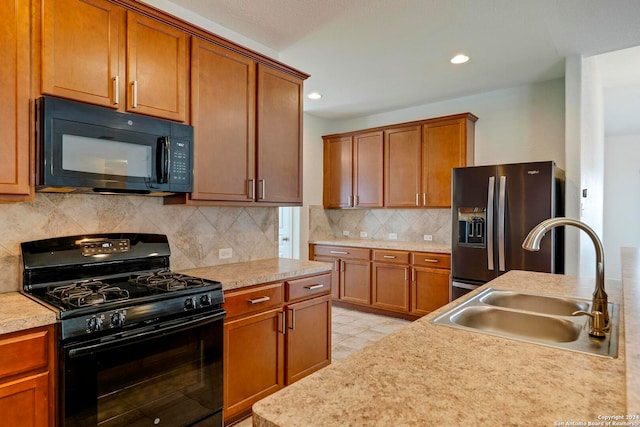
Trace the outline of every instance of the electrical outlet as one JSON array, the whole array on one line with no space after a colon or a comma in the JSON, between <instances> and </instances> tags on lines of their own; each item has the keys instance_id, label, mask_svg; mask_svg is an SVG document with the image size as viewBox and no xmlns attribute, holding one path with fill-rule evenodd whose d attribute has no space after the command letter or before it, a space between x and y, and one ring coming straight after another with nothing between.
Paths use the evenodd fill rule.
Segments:
<instances>
[{"instance_id":1,"label":"electrical outlet","mask_svg":"<svg viewBox=\"0 0 640 427\"><path fill-rule=\"evenodd\" d=\"M362 238L366 238L368 235L369 234L365 231L361 231L360 233L360 237Z\"/></svg>"},{"instance_id":2,"label":"electrical outlet","mask_svg":"<svg viewBox=\"0 0 640 427\"><path fill-rule=\"evenodd\" d=\"M228 259L232 258L233 254L232 248L223 248L219 250L219 259Z\"/></svg>"},{"instance_id":3,"label":"electrical outlet","mask_svg":"<svg viewBox=\"0 0 640 427\"><path fill-rule=\"evenodd\" d=\"M350 234L351 233L347 230L343 230L343 233L342 231L343 236L348 237Z\"/></svg>"},{"instance_id":4,"label":"electrical outlet","mask_svg":"<svg viewBox=\"0 0 640 427\"><path fill-rule=\"evenodd\" d=\"M398 236L397 238L397 233L389 233L388 236L389 240L397 240Z\"/></svg>"},{"instance_id":5,"label":"electrical outlet","mask_svg":"<svg viewBox=\"0 0 640 427\"><path fill-rule=\"evenodd\" d=\"M426 241L431 241L433 240L433 236L429 234L426 234L423 237L425 242Z\"/></svg>"}]
</instances>

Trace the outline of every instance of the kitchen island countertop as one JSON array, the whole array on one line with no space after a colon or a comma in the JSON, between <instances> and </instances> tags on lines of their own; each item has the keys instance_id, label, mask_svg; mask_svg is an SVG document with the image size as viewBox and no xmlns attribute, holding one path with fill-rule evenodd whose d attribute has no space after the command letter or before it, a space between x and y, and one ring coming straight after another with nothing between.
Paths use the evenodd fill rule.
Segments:
<instances>
[{"instance_id":1,"label":"kitchen island countertop","mask_svg":"<svg viewBox=\"0 0 640 427\"><path fill-rule=\"evenodd\" d=\"M623 252L623 275L625 305L621 309L619 358L611 359L507 339L433 324L430 320L487 287L590 298L594 288L593 279L522 271L512 271L454 302L359 351L260 401L253 406L253 422L256 427L289 426L337 426L510 425L541 426L604 424L608 416L635 416L640 414L640 356L637 343L640 339L640 321L637 315L640 305L640 250L626 248ZM607 281L609 302L622 303L623 294L621 281ZM640 419L622 419L616 421L636 423L619 425L640 425Z\"/></svg>"},{"instance_id":2,"label":"kitchen island countertop","mask_svg":"<svg viewBox=\"0 0 640 427\"><path fill-rule=\"evenodd\" d=\"M425 252L443 253L450 254L452 245L448 244L429 242L412 242L388 240L353 239L336 239L320 239L309 241L310 244L339 246L354 247L374 249L386 249Z\"/></svg>"},{"instance_id":3,"label":"kitchen island countertop","mask_svg":"<svg viewBox=\"0 0 640 427\"><path fill-rule=\"evenodd\" d=\"M273 282L295 277L316 274L330 271L333 267L332 263L327 263L286 258L273 258L267 259L226 264L182 270L178 272L221 282L225 291L259 284Z\"/></svg>"},{"instance_id":4,"label":"kitchen island countertop","mask_svg":"<svg viewBox=\"0 0 640 427\"><path fill-rule=\"evenodd\" d=\"M52 324L57 323L56 313L19 292L9 292L5 293L0 293L0 334L15 332Z\"/></svg>"}]
</instances>

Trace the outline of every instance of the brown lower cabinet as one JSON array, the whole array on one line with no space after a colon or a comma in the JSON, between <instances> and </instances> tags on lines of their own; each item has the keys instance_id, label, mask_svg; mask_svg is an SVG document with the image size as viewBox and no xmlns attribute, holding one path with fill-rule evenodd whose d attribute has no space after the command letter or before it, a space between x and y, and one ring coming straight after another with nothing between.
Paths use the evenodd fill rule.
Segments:
<instances>
[{"instance_id":1,"label":"brown lower cabinet","mask_svg":"<svg viewBox=\"0 0 640 427\"><path fill-rule=\"evenodd\" d=\"M411 319L415 319L431 312L450 302L450 254L402 251L400 250L372 249L314 244L310 244L310 260L333 263L334 290L332 296L335 304L352 308Z\"/></svg>"},{"instance_id":2,"label":"brown lower cabinet","mask_svg":"<svg viewBox=\"0 0 640 427\"><path fill-rule=\"evenodd\" d=\"M329 364L331 359L331 272L318 275L295 278L286 281L254 286L225 292L225 308L227 312L224 328L224 411L225 426L230 424L250 413L253 403Z\"/></svg>"},{"instance_id":3,"label":"brown lower cabinet","mask_svg":"<svg viewBox=\"0 0 640 427\"><path fill-rule=\"evenodd\" d=\"M409 253L403 251L373 250L373 257L374 261L372 265L373 273L372 282L373 306L378 308L401 312L409 312L410 306Z\"/></svg>"},{"instance_id":4,"label":"brown lower cabinet","mask_svg":"<svg viewBox=\"0 0 640 427\"><path fill-rule=\"evenodd\" d=\"M54 380L55 372L53 368L55 355L54 326L50 325L0 336L0 412L3 425L19 427L23 426L36 427L45 427L55 425L54 408L55 395Z\"/></svg>"},{"instance_id":5,"label":"brown lower cabinet","mask_svg":"<svg viewBox=\"0 0 640 427\"><path fill-rule=\"evenodd\" d=\"M422 316L431 312L446 304L450 301L450 255L445 254L421 253L412 253L412 280L411 313Z\"/></svg>"}]
</instances>

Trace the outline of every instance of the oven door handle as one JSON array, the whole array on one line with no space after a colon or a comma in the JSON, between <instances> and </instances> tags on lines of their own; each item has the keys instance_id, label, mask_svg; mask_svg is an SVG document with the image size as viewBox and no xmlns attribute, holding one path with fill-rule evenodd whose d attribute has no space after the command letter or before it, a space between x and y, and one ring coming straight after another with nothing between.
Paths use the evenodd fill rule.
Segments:
<instances>
[{"instance_id":1,"label":"oven door handle","mask_svg":"<svg viewBox=\"0 0 640 427\"><path fill-rule=\"evenodd\" d=\"M220 320L223 320L226 315L226 311L222 310L218 310L213 314L211 314L186 321L182 319L177 319L144 328L137 329L113 336L107 336L102 338L96 343L72 348L68 350L68 357L73 358L97 353L107 349L111 349L127 345L135 341L136 343L152 339L156 337L178 332L200 326Z\"/></svg>"}]
</instances>

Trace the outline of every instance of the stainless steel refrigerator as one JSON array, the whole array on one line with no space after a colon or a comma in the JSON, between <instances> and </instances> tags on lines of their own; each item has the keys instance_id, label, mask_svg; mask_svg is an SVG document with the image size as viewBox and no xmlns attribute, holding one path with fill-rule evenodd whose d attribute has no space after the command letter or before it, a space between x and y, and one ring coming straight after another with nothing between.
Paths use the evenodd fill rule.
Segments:
<instances>
[{"instance_id":1,"label":"stainless steel refrigerator","mask_svg":"<svg viewBox=\"0 0 640 427\"><path fill-rule=\"evenodd\" d=\"M542 241L541 251L535 252L525 251L521 246L528 232L541 221L564 214L564 171L556 167L553 161L458 168L454 168L452 174L452 283L451 296L452 300L512 269L557 273L564 273L564 227L555 227Z\"/></svg>"}]
</instances>

